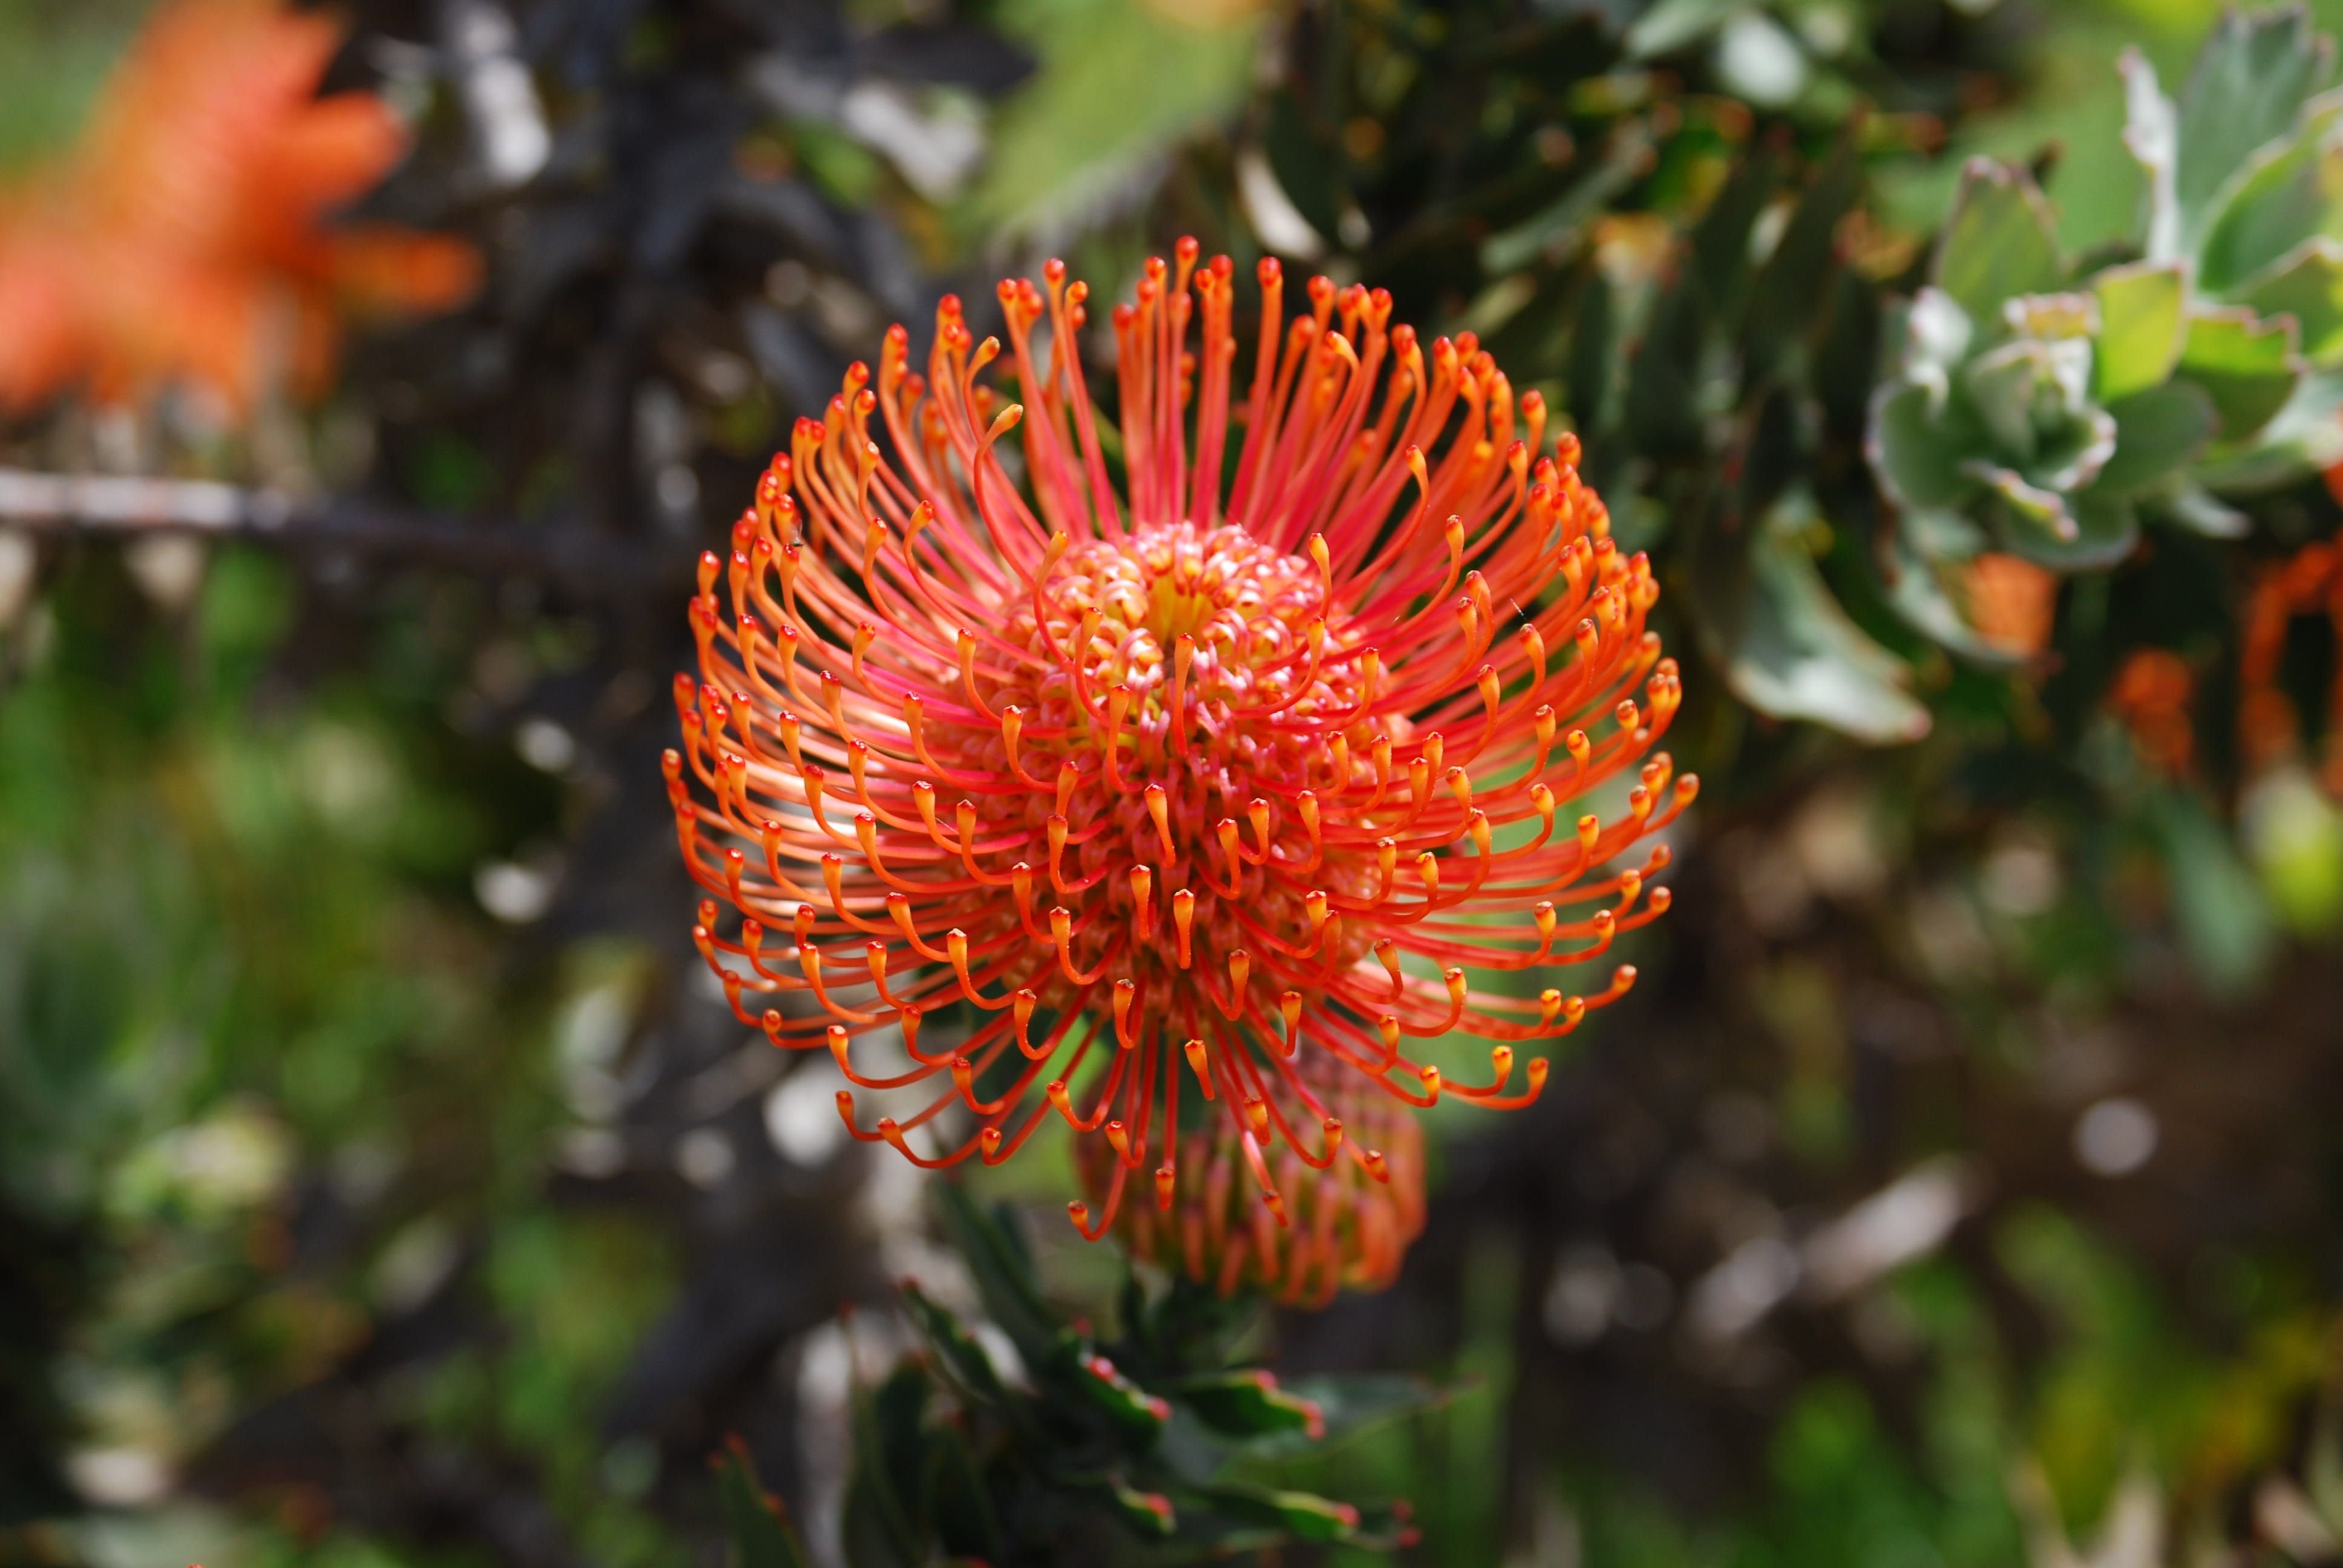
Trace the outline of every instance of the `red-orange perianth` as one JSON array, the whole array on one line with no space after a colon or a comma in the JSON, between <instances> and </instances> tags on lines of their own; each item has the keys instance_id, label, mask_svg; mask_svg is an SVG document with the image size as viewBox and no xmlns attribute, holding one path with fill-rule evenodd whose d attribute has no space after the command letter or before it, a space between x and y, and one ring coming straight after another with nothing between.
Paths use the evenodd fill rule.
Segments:
<instances>
[{"instance_id":1,"label":"red-orange perianth","mask_svg":"<svg viewBox=\"0 0 2343 1568\"><path fill-rule=\"evenodd\" d=\"M1277 264L1262 263L1260 347L1240 387L1231 265L1184 242L1112 314L1119 385L1114 427L1091 403L1076 354L1086 291L1057 265L1000 286L1008 341L975 338L956 299L944 299L923 376L900 326L770 467L726 555L705 555L690 616L701 668L676 686L684 743L665 760L683 856L708 895L694 938L741 1016L784 1047L833 1050L849 1128L926 1166L1008 1160L1053 1115L1113 1160L1095 1200L1071 1205L1085 1235L1103 1234L1134 1186L1169 1211L1187 1131L1212 1117L1260 1154L1249 1175L1282 1222L1281 1151L1386 1179L1387 1161L1335 1125L1325 1074L1413 1106L1451 1096L1503 1108L1534 1099L1545 1064L1516 1051L1565 1034L1633 983L1625 966L1587 996L1490 982L1596 957L1665 909L1664 847L1644 845L1696 791L1654 746L1680 703L1677 674L1644 620L1659 592L1644 558L1618 550L1566 434L1547 454L1543 401L1512 387L1470 335L1422 345L1380 291L1312 279L1305 313L1287 322ZM1409 1058L1409 1043L1450 1034L1493 1042L1490 1080L1455 1084ZM915 1113L860 1125L854 1089L931 1086ZM1609 821L1564 806L1614 779L1622 800ZM1007 403L978 380L998 359L1023 400Z\"/></svg>"}]
</instances>

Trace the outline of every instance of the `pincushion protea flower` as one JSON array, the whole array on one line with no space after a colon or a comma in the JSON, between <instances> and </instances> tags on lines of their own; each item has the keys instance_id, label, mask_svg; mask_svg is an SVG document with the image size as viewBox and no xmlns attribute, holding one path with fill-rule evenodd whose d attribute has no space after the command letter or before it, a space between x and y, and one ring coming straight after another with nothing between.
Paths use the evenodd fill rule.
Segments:
<instances>
[{"instance_id":1,"label":"pincushion protea flower","mask_svg":"<svg viewBox=\"0 0 2343 1568\"><path fill-rule=\"evenodd\" d=\"M720 555L705 555L690 614L700 672L675 688L684 743L664 759L684 859L708 897L693 936L739 1015L785 1048L828 1047L849 1081L838 1099L850 1130L927 1166L1008 1160L1053 1115L1111 1164L1072 1217L1094 1239L1139 1188L1167 1213L1182 1181L1185 1135L1216 1120L1273 1221L1292 1221L1279 1169L1392 1178L1392 1158L1350 1133L1339 1109L1362 1095L1515 1108L1537 1096L1546 1066L1516 1051L1564 1035L1633 984L1624 966L1587 996L1536 986L1540 970L1594 958L1665 909L1664 846L1637 849L1696 792L1654 746L1680 702L1678 674L1644 620L1659 592L1645 558L1618 550L1566 434L1549 456L1542 399L1514 392L1470 334L1423 346L1380 291L1312 280L1306 313L1287 323L1277 263L1261 264L1262 324L1248 390L1237 387L1232 267L1185 241L1114 312L1120 417L1111 427L1090 400L1077 351L1086 291L1057 265L999 289L1019 403L1003 405L978 377L1005 354L946 297L923 377L900 325L888 334L876 376L857 364L820 422L801 419ZM1453 1034L1492 1040L1490 1080L1460 1085L1408 1055L1410 1043ZM861 1124L855 1091L931 1090L914 1112ZM1617 779L1615 815L1567 814L1564 803ZM1001 443L1021 437L1021 487Z\"/></svg>"},{"instance_id":2,"label":"pincushion protea flower","mask_svg":"<svg viewBox=\"0 0 2343 1568\"><path fill-rule=\"evenodd\" d=\"M345 311L437 310L460 301L478 283L478 256L459 240L377 226L327 229L325 213L371 191L404 154L407 137L388 106L371 93L313 95L342 38L337 24L265 0L173 0L157 10L107 85L83 146L65 165L0 197L0 408L26 408L79 378L107 401L135 399L176 378L201 383L238 410L280 375L314 392L329 374Z\"/></svg>"}]
</instances>

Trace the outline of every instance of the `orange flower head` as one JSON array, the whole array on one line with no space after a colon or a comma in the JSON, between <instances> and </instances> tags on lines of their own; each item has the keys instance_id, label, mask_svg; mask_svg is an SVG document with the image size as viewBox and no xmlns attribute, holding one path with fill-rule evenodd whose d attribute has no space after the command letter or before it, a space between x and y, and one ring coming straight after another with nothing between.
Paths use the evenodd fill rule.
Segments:
<instances>
[{"instance_id":1,"label":"orange flower head","mask_svg":"<svg viewBox=\"0 0 2343 1568\"><path fill-rule=\"evenodd\" d=\"M2306 546L2287 559L2264 568L2250 592L2242 619L2239 723L2242 749L2249 766L2258 771L2272 766L2299 750L2304 721L2281 679L2290 625L2297 618L2324 614L2343 646L2343 535L2335 539ZM2318 771L2323 789L2343 799L2343 660L2338 660L2330 683L2325 743ZM2328 483L2343 494L2343 465L2328 471Z\"/></svg>"},{"instance_id":2,"label":"orange flower head","mask_svg":"<svg viewBox=\"0 0 2343 1568\"><path fill-rule=\"evenodd\" d=\"M2195 675L2185 659L2169 650L2156 648L2134 649L2119 670L2107 698L2110 710L2127 729L2141 757L2157 771L2177 778L2187 776L2193 769L2195 736L2191 708L2195 694Z\"/></svg>"},{"instance_id":3,"label":"orange flower head","mask_svg":"<svg viewBox=\"0 0 2343 1568\"><path fill-rule=\"evenodd\" d=\"M1119 1206L1115 1230L1130 1252L1230 1296L1241 1288L1260 1288L1286 1305L1323 1306L1342 1288L1377 1291L1392 1283L1425 1217L1423 1135L1411 1108L1329 1053L1311 1051L1298 1057L1295 1075L1339 1122L1346 1143L1370 1151L1359 1161L1341 1157L1315 1164L1301 1147L1268 1141L1266 1106L1240 1121L1225 1117L1202 1118L1179 1139L1180 1190L1169 1211L1144 1201ZM1105 1141L1084 1141L1078 1149L1082 1183L1091 1202L1110 1202L1121 1165L1119 1151Z\"/></svg>"},{"instance_id":4,"label":"orange flower head","mask_svg":"<svg viewBox=\"0 0 2343 1568\"><path fill-rule=\"evenodd\" d=\"M335 23L265 0L170 0L156 11L108 84L82 146L64 166L0 201L0 408L25 408L80 377L106 400L136 399L175 379L202 383L239 410L278 377L315 392L329 374L345 311L444 309L477 286L478 258L462 241L380 226L327 229L327 214L370 191L406 152L406 135L387 106L371 93L314 96L342 35Z\"/></svg>"},{"instance_id":5,"label":"orange flower head","mask_svg":"<svg viewBox=\"0 0 2343 1568\"><path fill-rule=\"evenodd\" d=\"M2053 574L2017 557L1987 551L1969 561L1962 574L1962 586L1971 624L1984 641L2014 656L2031 658L2047 647L2054 624L2058 581Z\"/></svg>"},{"instance_id":6,"label":"orange flower head","mask_svg":"<svg viewBox=\"0 0 2343 1568\"><path fill-rule=\"evenodd\" d=\"M1516 1050L1564 1035L1633 984L1624 965L1587 996L1537 986L1537 971L1594 958L1666 908L1664 845L1644 845L1697 791L1655 746L1681 700L1677 671L1644 620L1659 592L1645 558L1617 549L1567 434L1547 453L1543 401L1513 389L1470 335L1422 345L1381 292L1312 279L1306 312L1288 323L1277 263L1261 264L1262 322L1248 391L1237 387L1232 267L1185 241L1112 313L1120 396L1112 425L1090 400L1078 354L1086 291L1057 265L999 289L1007 341L975 337L956 298L942 300L924 377L900 326L773 464L689 607L700 672L676 684L683 744L664 759L684 859L709 896L694 937L740 1016L784 1047L828 1047L851 1085L838 1096L850 1130L929 1166L1008 1160L1053 1115L1113 1163L1072 1216L1087 1236L1101 1235L1137 1188L1172 1214L1191 1131L1244 1149L1249 1188L1278 1224L1294 1223L1280 1181L1288 1151L1313 1172L1343 1161L1380 1183L1394 1162L1347 1130L1378 1122L1337 1110L1358 1096L1513 1108L1536 1098L1546 1065ZM1490 1079L1458 1084L1410 1057L1412 1043L1453 1034L1493 1041ZM857 1091L910 1096L865 1130ZM1004 403L979 377L1004 357L1022 402ZM1609 819L1565 804L1616 780Z\"/></svg>"}]
</instances>

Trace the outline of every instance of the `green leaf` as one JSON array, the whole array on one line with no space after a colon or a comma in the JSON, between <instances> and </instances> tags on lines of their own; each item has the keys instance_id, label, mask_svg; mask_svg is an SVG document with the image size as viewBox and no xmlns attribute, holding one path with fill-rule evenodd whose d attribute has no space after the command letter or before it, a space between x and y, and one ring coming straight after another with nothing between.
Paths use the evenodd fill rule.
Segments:
<instances>
[{"instance_id":1,"label":"green leaf","mask_svg":"<svg viewBox=\"0 0 2343 1568\"><path fill-rule=\"evenodd\" d=\"M809 1560L793 1531L789 1527L778 1500L761 1486L745 1442L736 1435L727 1438L724 1447L711 1457L729 1538L730 1568L807 1568Z\"/></svg>"},{"instance_id":2,"label":"green leaf","mask_svg":"<svg viewBox=\"0 0 2343 1568\"><path fill-rule=\"evenodd\" d=\"M2304 376L2280 411L2242 445L2218 440L2199 460L2189 477L2207 488L2236 496L2288 487L2343 461L2343 371L2314 371Z\"/></svg>"},{"instance_id":3,"label":"green leaf","mask_svg":"<svg viewBox=\"0 0 2343 1568\"><path fill-rule=\"evenodd\" d=\"M1105 1413L1127 1434L1148 1442L1159 1435L1172 1412L1167 1402L1145 1390L1121 1372L1109 1358L1091 1351L1078 1352L1071 1373L1075 1386L1090 1403Z\"/></svg>"},{"instance_id":4,"label":"green leaf","mask_svg":"<svg viewBox=\"0 0 2343 1568\"><path fill-rule=\"evenodd\" d=\"M1480 258L1483 270L1493 276L1542 260L1560 260L1575 248L1594 219L1602 216L1613 201L1648 168L1654 144L1641 123L1629 123L1613 137L1600 163L1549 205L1516 225L1491 236L1481 245Z\"/></svg>"},{"instance_id":5,"label":"green leaf","mask_svg":"<svg viewBox=\"0 0 2343 1568\"><path fill-rule=\"evenodd\" d=\"M1309 1493L1244 1484L1224 1483L1197 1488L1198 1494L1221 1512L1239 1519L1277 1528L1304 1541L1329 1542L1346 1540L1362 1521L1358 1508Z\"/></svg>"},{"instance_id":6,"label":"green leaf","mask_svg":"<svg viewBox=\"0 0 2343 1568\"><path fill-rule=\"evenodd\" d=\"M1991 493L1990 510L2006 544L2019 554L2036 559L2036 552L2054 550L2073 543L2080 535L2066 496L2034 485L2015 469L1983 459L1972 459L1963 464L1963 471Z\"/></svg>"},{"instance_id":7,"label":"green leaf","mask_svg":"<svg viewBox=\"0 0 2343 1568\"><path fill-rule=\"evenodd\" d=\"M1234 113L1246 96L1260 18L1212 25L1184 25L1151 6L1121 0L1012 0L997 14L1004 28L1030 45L1041 57L1040 69L995 117L990 158L969 214L977 226L995 238L1073 224L1103 204L1129 202L1144 171L1172 146Z\"/></svg>"},{"instance_id":8,"label":"green leaf","mask_svg":"<svg viewBox=\"0 0 2343 1568\"><path fill-rule=\"evenodd\" d=\"M916 1326L937 1354L943 1368L970 1398L996 1408L1011 1409L1015 1406L989 1354L956 1317L927 1296L916 1283L906 1282L900 1292Z\"/></svg>"},{"instance_id":9,"label":"green leaf","mask_svg":"<svg viewBox=\"0 0 2343 1568\"><path fill-rule=\"evenodd\" d=\"M1751 237L1755 223L1781 185L1781 172L1774 156L1763 151L1743 158L1702 215L1692 234L1689 246L1692 268L1700 278L1712 307L1729 317L1737 291L1735 285L1748 275Z\"/></svg>"},{"instance_id":10,"label":"green leaf","mask_svg":"<svg viewBox=\"0 0 2343 1568\"><path fill-rule=\"evenodd\" d=\"M1614 361L1614 344L1615 313L1612 286L1600 269L1589 269L1574 314L1565 370L1569 412L1575 429L1591 436L1608 425Z\"/></svg>"},{"instance_id":11,"label":"green leaf","mask_svg":"<svg viewBox=\"0 0 2343 1568\"><path fill-rule=\"evenodd\" d=\"M1745 327L1745 358L1755 375L1775 367L1787 346L1809 331L1828 294L1823 285L1833 268L1837 228L1861 194L1862 168L1852 137L1842 137L1797 203L1773 251L1762 264L1752 287Z\"/></svg>"},{"instance_id":12,"label":"green leaf","mask_svg":"<svg viewBox=\"0 0 2343 1568\"><path fill-rule=\"evenodd\" d=\"M2228 832L2194 795L2171 788L2156 794L2149 806L2150 822L2161 843L2171 885L2173 914L2192 964L2209 990L2223 996L2242 996L2266 970L2275 951L2275 930L2268 906L2250 869L2242 861Z\"/></svg>"},{"instance_id":13,"label":"green leaf","mask_svg":"<svg viewBox=\"0 0 2343 1568\"><path fill-rule=\"evenodd\" d=\"M1736 539L1710 526L1689 580L1698 627L1735 694L1769 716L1818 722L1870 744L1898 744L1916 739L1930 728L1928 711L1905 690L1909 669L1857 628L1830 593L1802 536L1816 519L1810 497L1794 491L1747 535Z\"/></svg>"},{"instance_id":14,"label":"green leaf","mask_svg":"<svg viewBox=\"0 0 2343 1568\"><path fill-rule=\"evenodd\" d=\"M2099 308L2100 327L2095 342L2094 394L2104 404L2164 383L2178 360L2184 342L2184 321L2187 287L2184 268L2176 261L2111 267L2097 275L2089 284Z\"/></svg>"},{"instance_id":15,"label":"green leaf","mask_svg":"<svg viewBox=\"0 0 2343 1568\"><path fill-rule=\"evenodd\" d=\"M1134 1487L1117 1474L1090 1484L1104 1493L1126 1526L1143 1537L1170 1537L1177 1527L1178 1516L1172 1501L1163 1494Z\"/></svg>"},{"instance_id":16,"label":"green leaf","mask_svg":"<svg viewBox=\"0 0 2343 1568\"><path fill-rule=\"evenodd\" d=\"M2167 382L2113 403L2107 407L2117 432L2116 449L2093 483L2095 491L2115 496L2131 496L2155 486L2193 460L2212 437L2218 421L2210 398L2201 387L2184 382Z\"/></svg>"},{"instance_id":17,"label":"green leaf","mask_svg":"<svg viewBox=\"0 0 2343 1568\"><path fill-rule=\"evenodd\" d=\"M1956 506L1973 488L1960 470L1964 447L1945 426L1942 390L1912 381L1885 383L1875 397L1865 447L1870 465L1885 494L1900 508Z\"/></svg>"},{"instance_id":18,"label":"green leaf","mask_svg":"<svg viewBox=\"0 0 2343 1568\"><path fill-rule=\"evenodd\" d=\"M2053 571L2067 573L2107 568L2127 558L2137 546L2139 527L2137 510L2130 501L2101 494L2095 488L2077 497L2063 508L2065 521L2048 531L2032 528L2012 530L2006 539L2013 552Z\"/></svg>"},{"instance_id":19,"label":"green leaf","mask_svg":"<svg viewBox=\"0 0 2343 1568\"><path fill-rule=\"evenodd\" d=\"M1646 330L1629 366L1624 401L1624 423L1638 452L1654 457L1696 458L1703 454L1699 412L1700 382L1708 342L1709 314L1704 301L1688 276L1681 274L1655 299Z\"/></svg>"},{"instance_id":20,"label":"green leaf","mask_svg":"<svg viewBox=\"0 0 2343 1568\"><path fill-rule=\"evenodd\" d=\"M1934 261L1932 281L1974 318L1995 319L2003 302L2016 296L2056 291L2064 280L2051 211L2031 176L2019 168L1986 159L1974 159L1966 166Z\"/></svg>"},{"instance_id":21,"label":"green leaf","mask_svg":"<svg viewBox=\"0 0 2343 1568\"><path fill-rule=\"evenodd\" d=\"M1165 1386L1168 1393L1192 1409L1208 1427L1230 1436L1249 1438L1297 1430L1316 1438L1325 1431L1324 1414L1315 1402L1282 1390L1274 1376L1265 1370L1256 1369L1193 1376Z\"/></svg>"},{"instance_id":22,"label":"green leaf","mask_svg":"<svg viewBox=\"0 0 2343 1568\"><path fill-rule=\"evenodd\" d=\"M2322 236L2305 242L2240 293L2244 303L2264 318L2285 315L2294 317L2299 330L2299 352L2314 365L2343 357L2343 244Z\"/></svg>"},{"instance_id":23,"label":"green leaf","mask_svg":"<svg viewBox=\"0 0 2343 1568\"><path fill-rule=\"evenodd\" d=\"M935 1182L939 1209L947 1231L968 1264L989 1318L1005 1332L1030 1367L1041 1365L1060 1352L1066 1334L1064 1324L1042 1300L1032 1274L1031 1263L1005 1215L997 1218L981 1211L957 1181Z\"/></svg>"},{"instance_id":24,"label":"green leaf","mask_svg":"<svg viewBox=\"0 0 2343 1568\"><path fill-rule=\"evenodd\" d=\"M958 1556L994 1563L1005 1560L1007 1548L992 1503L968 1439L956 1426L941 1423L931 1432L925 1486L926 1513L934 1523L938 1538L944 1550Z\"/></svg>"},{"instance_id":25,"label":"green leaf","mask_svg":"<svg viewBox=\"0 0 2343 1568\"><path fill-rule=\"evenodd\" d=\"M2298 326L2290 317L2262 320L2243 307L2234 309L2203 310L2191 317L2178 373L2202 387L2211 397L2224 442L2240 441L2268 422L2285 404L2304 372L2296 350Z\"/></svg>"},{"instance_id":26,"label":"green leaf","mask_svg":"<svg viewBox=\"0 0 2343 1568\"><path fill-rule=\"evenodd\" d=\"M2292 128L2306 105L2330 79L2333 60L2333 43L2315 31L2304 8L2294 6L2249 15L2234 9L2225 15L2208 37L2177 101L2174 191L2184 247L2192 248L2218 210L2223 194L2243 175L2251 155Z\"/></svg>"}]
</instances>

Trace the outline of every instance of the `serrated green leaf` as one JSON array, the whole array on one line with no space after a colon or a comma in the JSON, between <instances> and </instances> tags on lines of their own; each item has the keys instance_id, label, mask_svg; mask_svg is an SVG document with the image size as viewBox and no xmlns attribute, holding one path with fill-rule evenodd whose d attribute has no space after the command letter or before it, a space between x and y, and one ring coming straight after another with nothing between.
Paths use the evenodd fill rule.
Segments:
<instances>
[{"instance_id":1,"label":"serrated green leaf","mask_svg":"<svg viewBox=\"0 0 2343 1568\"><path fill-rule=\"evenodd\" d=\"M2167 382L2117 401L2107 407L2117 432L2116 449L2097 476L2093 487L2112 496L2132 496L2159 484L2195 458L2211 438L2218 421L2209 397L2201 387L2187 382Z\"/></svg>"},{"instance_id":2,"label":"serrated green leaf","mask_svg":"<svg viewBox=\"0 0 2343 1568\"><path fill-rule=\"evenodd\" d=\"M1930 728L1928 711L1906 690L1909 669L1859 628L1833 597L1802 537L1815 517L1810 498L1795 492L1745 535L1736 539L1711 527L1697 551L1688 582L1700 631L1737 696L1766 715L1815 721L1871 744L1899 744L1916 739Z\"/></svg>"},{"instance_id":3,"label":"serrated green leaf","mask_svg":"<svg viewBox=\"0 0 2343 1568\"><path fill-rule=\"evenodd\" d=\"M2293 316L2299 327L2299 352L2314 366L2343 358L2343 244L2322 236L2306 241L2239 293L2243 302L2261 317Z\"/></svg>"},{"instance_id":4,"label":"serrated green leaf","mask_svg":"<svg viewBox=\"0 0 2343 1568\"><path fill-rule=\"evenodd\" d=\"M2012 529L2006 536L2012 552L2054 571L2070 573L2102 569L2120 562L2137 548L2139 532L2137 511L2130 501L2090 491L2085 492L2062 507L2064 521L2055 528Z\"/></svg>"},{"instance_id":5,"label":"serrated green leaf","mask_svg":"<svg viewBox=\"0 0 2343 1568\"><path fill-rule=\"evenodd\" d=\"M1614 136L1600 163L1550 204L1516 225L1491 236L1482 246L1479 256L1483 272L1494 276L1544 259L1560 259L1579 245L1589 226L1645 168L1653 146L1649 134L1639 123L1629 123Z\"/></svg>"},{"instance_id":6,"label":"serrated green leaf","mask_svg":"<svg viewBox=\"0 0 2343 1568\"><path fill-rule=\"evenodd\" d=\"M2343 462L2343 371L2312 371L2304 376L2280 411L2242 445L2218 438L2191 471L2190 477L2209 489L2230 495L2244 495L2288 487Z\"/></svg>"},{"instance_id":7,"label":"serrated green leaf","mask_svg":"<svg viewBox=\"0 0 2343 1568\"><path fill-rule=\"evenodd\" d=\"M2307 102L2327 85L2332 73L2333 43L2314 31L2306 11L2298 5L2253 14L2227 11L2207 38L2177 100L2174 191L2184 247L2192 248L2208 226L2227 190L2243 175L2252 155L2292 128Z\"/></svg>"},{"instance_id":8,"label":"serrated green leaf","mask_svg":"<svg viewBox=\"0 0 2343 1568\"><path fill-rule=\"evenodd\" d=\"M2046 203L2030 176L2015 166L1978 158L1966 166L1934 261L1931 280L1974 318L1995 319L2003 302L2016 296L2056 291L2065 279L2055 237L2055 225Z\"/></svg>"},{"instance_id":9,"label":"serrated green leaf","mask_svg":"<svg viewBox=\"0 0 2343 1568\"><path fill-rule=\"evenodd\" d=\"M2298 139L2268 150L2263 160L2244 171L2199 244L2198 289L2221 297L2268 268L2307 241L2321 234L2343 236L2343 99L2331 95L2316 103Z\"/></svg>"},{"instance_id":10,"label":"serrated green leaf","mask_svg":"<svg viewBox=\"0 0 2343 1568\"><path fill-rule=\"evenodd\" d=\"M2291 395L2304 370L2295 349L2298 328L2293 318L2283 317L2264 320L2242 308L2202 311L2191 317L2177 373L2205 388L2221 422L2219 433L2225 442L2239 442L2271 420Z\"/></svg>"},{"instance_id":11,"label":"serrated green leaf","mask_svg":"<svg viewBox=\"0 0 2343 1568\"><path fill-rule=\"evenodd\" d=\"M2110 267L2093 276L2090 286L2098 306L2101 325L2094 346L2094 396L2105 404L2165 383L2178 360L2183 346L2187 286L2184 269L2177 261Z\"/></svg>"},{"instance_id":12,"label":"serrated green leaf","mask_svg":"<svg viewBox=\"0 0 2343 1568\"><path fill-rule=\"evenodd\" d=\"M807 1568L808 1559L794 1532L789 1527L778 1500L761 1486L745 1443L734 1435L712 1459L729 1542L730 1568Z\"/></svg>"}]
</instances>

